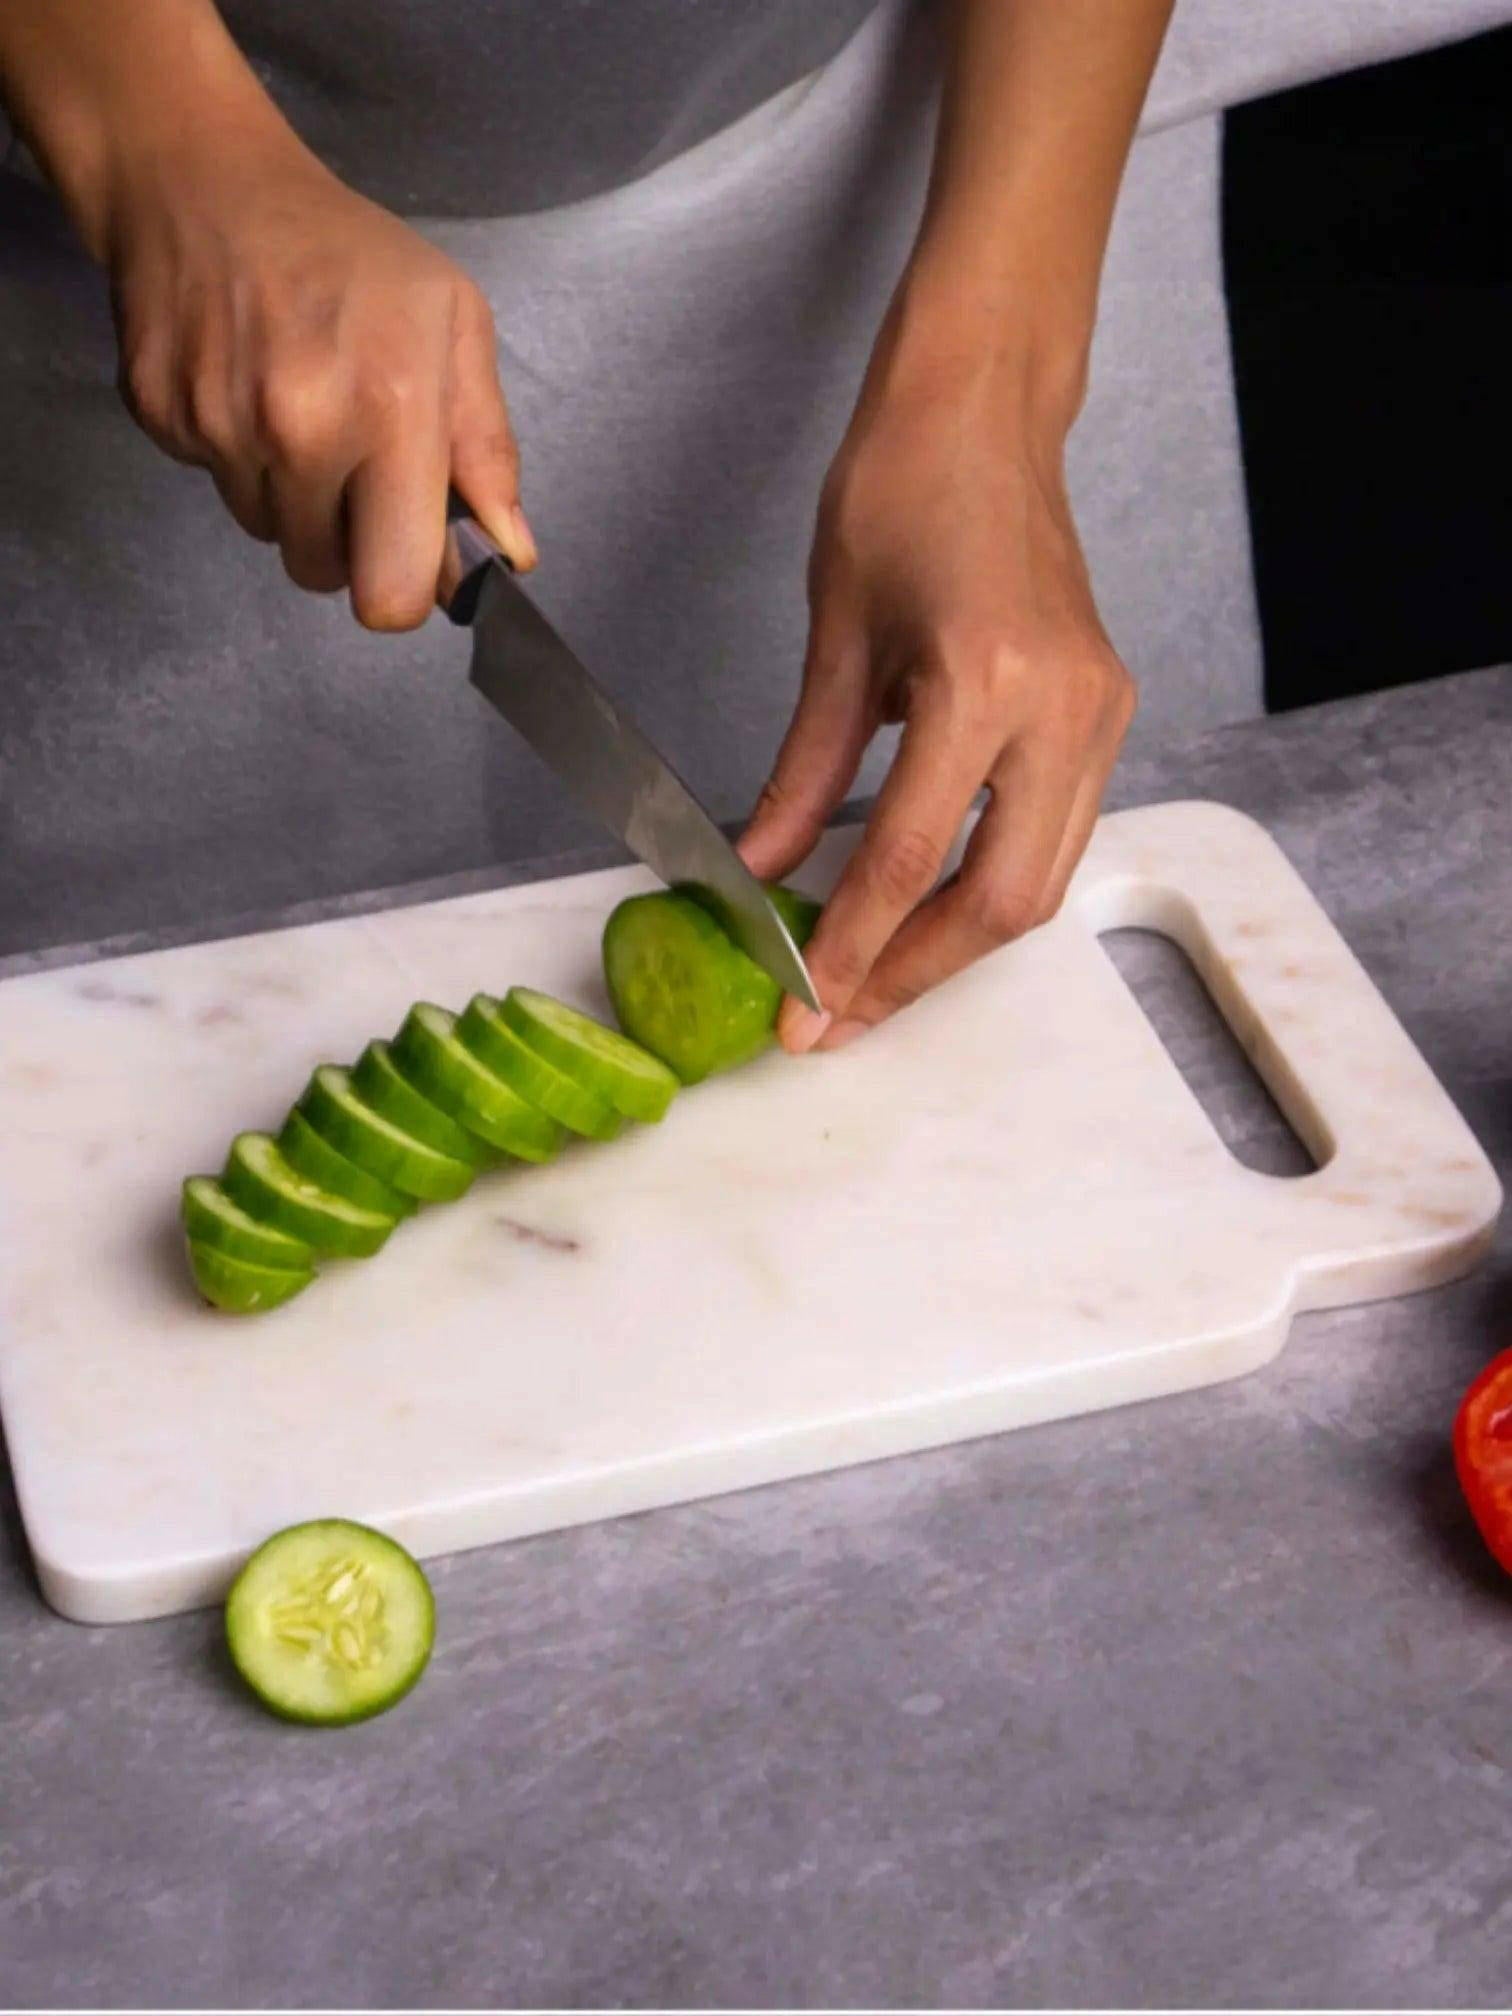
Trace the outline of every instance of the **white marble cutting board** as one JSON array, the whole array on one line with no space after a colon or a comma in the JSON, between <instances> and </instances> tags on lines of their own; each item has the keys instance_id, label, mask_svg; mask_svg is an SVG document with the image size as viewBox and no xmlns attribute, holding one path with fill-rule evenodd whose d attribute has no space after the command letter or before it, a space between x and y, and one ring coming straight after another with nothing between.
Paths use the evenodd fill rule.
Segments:
<instances>
[{"instance_id":1,"label":"white marble cutting board","mask_svg":"<svg viewBox=\"0 0 1512 2016\"><path fill-rule=\"evenodd\" d=\"M1061 917L860 1044L825 1059L769 1059L684 1095L662 1127L481 1180L467 1200L405 1225L375 1262L335 1267L285 1311L250 1321L215 1316L190 1291L175 1228L180 1176L216 1166L233 1131L276 1124L317 1060L349 1058L421 996L460 1006L474 991L528 981L602 1010L596 947L608 907L648 878L618 871L20 978L0 988L0 1407L43 1592L68 1617L111 1622L213 1601L250 1547L283 1522L334 1512L379 1524L428 1555L1177 1391L1251 1370L1277 1353L1295 1310L1410 1291L1460 1274L1484 1247L1501 1199L1494 1171L1402 1029L1274 843L1253 822L1214 804L1170 804L1105 819ZM1322 1169L1299 1180L1254 1174L1230 1157L1096 938L1126 923L1167 930L1193 957ZM808 884L821 892L851 841L836 834Z\"/></svg>"}]
</instances>

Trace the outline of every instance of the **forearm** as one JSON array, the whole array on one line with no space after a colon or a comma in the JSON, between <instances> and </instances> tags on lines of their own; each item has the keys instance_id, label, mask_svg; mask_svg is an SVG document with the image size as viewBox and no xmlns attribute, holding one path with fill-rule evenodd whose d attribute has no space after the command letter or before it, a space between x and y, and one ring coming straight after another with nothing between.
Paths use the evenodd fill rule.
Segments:
<instances>
[{"instance_id":1,"label":"forearm","mask_svg":"<svg viewBox=\"0 0 1512 2016\"><path fill-rule=\"evenodd\" d=\"M99 258L108 250L114 204L125 186L205 147L224 159L230 150L292 135L244 61L209 0L41 0L5 0L0 7L0 96L32 152L61 195L88 249Z\"/></svg>"},{"instance_id":2,"label":"forearm","mask_svg":"<svg viewBox=\"0 0 1512 2016\"><path fill-rule=\"evenodd\" d=\"M1010 344L1033 351L1033 362L1073 405L1078 398L1096 307L1098 284L1117 192L1173 0L943 0L948 52L940 124L925 215L905 290L905 316L928 325L928 339L988 351Z\"/></svg>"}]
</instances>

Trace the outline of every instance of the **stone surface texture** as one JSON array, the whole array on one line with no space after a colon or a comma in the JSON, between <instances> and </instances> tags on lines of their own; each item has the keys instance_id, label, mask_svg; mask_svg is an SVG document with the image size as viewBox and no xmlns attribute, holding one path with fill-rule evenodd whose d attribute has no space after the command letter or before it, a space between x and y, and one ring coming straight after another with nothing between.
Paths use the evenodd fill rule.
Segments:
<instances>
[{"instance_id":1,"label":"stone surface texture","mask_svg":"<svg viewBox=\"0 0 1512 2016\"><path fill-rule=\"evenodd\" d=\"M1463 1284L1410 1299L1301 1319L1283 1356L1248 1379L1173 1399L440 1562L441 1641L426 1685L390 1718L329 1738L281 1728L245 1701L227 1674L214 1613L94 1631L54 1619L40 1603L10 1502L0 1545L0 2005L1300 2004L1503 2005L1512 1986L1511 1591L1470 1528L1448 1462L1447 1426L1468 1378L1512 1337L1512 1242L1504 1229L1489 1262ZM1225 731L1136 756L1120 774L1115 802L1215 796L1261 818L1314 888L1504 1173L1512 1159L1512 673L1503 670ZM1203 1086L1218 1110L1241 1099L1236 1070Z\"/></svg>"}]
</instances>

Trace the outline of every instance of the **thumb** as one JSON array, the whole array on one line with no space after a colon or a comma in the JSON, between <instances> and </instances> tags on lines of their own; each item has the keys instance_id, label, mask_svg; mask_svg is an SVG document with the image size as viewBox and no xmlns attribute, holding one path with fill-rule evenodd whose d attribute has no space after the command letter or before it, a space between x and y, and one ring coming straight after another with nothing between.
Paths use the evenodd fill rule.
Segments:
<instances>
[{"instance_id":1,"label":"thumb","mask_svg":"<svg viewBox=\"0 0 1512 2016\"><path fill-rule=\"evenodd\" d=\"M462 316L455 341L453 360L451 481L485 531L519 572L530 572L539 562L536 542L520 502L520 454L498 373L493 319L485 300L478 294L475 307Z\"/></svg>"}]
</instances>

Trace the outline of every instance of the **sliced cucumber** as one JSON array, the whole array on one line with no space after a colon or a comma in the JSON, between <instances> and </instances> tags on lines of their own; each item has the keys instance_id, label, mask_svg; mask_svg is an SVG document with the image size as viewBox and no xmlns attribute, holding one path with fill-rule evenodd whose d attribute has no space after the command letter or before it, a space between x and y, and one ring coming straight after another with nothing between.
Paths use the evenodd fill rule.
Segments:
<instances>
[{"instance_id":1,"label":"sliced cucumber","mask_svg":"<svg viewBox=\"0 0 1512 2016\"><path fill-rule=\"evenodd\" d=\"M487 995L477 994L456 1023L457 1040L522 1099L550 1115L552 1119L577 1134L600 1141L612 1140L623 1130L623 1118L600 1092L578 1081L536 1052L502 1018L502 1003Z\"/></svg>"},{"instance_id":2,"label":"sliced cucumber","mask_svg":"<svg viewBox=\"0 0 1512 2016\"><path fill-rule=\"evenodd\" d=\"M226 1600L225 1627L230 1654L244 1680L267 1707L288 1720L321 1725L350 1724L384 1712L416 1684L430 1657L436 1631L432 1591L419 1564L395 1541L364 1525L341 1519L322 1519L286 1528L264 1542L244 1565Z\"/></svg>"},{"instance_id":3,"label":"sliced cucumber","mask_svg":"<svg viewBox=\"0 0 1512 2016\"><path fill-rule=\"evenodd\" d=\"M292 1168L269 1135L245 1132L234 1140L221 1181L230 1196L256 1219L307 1243L318 1253L346 1257L363 1257L378 1252L392 1232L395 1220L356 1204L307 1179Z\"/></svg>"},{"instance_id":4,"label":"sliced cucumber","mask_svg":"<svg viewBox=\"0 0 1512 2016\"><path fill-rule=\"evenodd\" d=\"M258 1267L301 1273L310 1268L314 1258L311 1246L257 1220L231 1199L218 1181L202 1175L188 1178L183 1185L181 1215L186 1235L192 1243Z\"/></svg>"},{"instance_id":5,"label":"sliced cucumber","mask_svg":"<svg viewBox=\"0 0 1512 2016\"><path fill-rule=\"evenodd\" d=\"M780 986L733 942L712 912L685 892L671 891L632 897L621 903L608 919L603 942L604 970L610 996L624 1031L690 1084L749 1061L770 1043L782 997ZM805 943L819 914L817 903L780 887L770 892L799 946Z\"/></svg>"},{"instance_id":6,"label":"sliced cucumber","mask_svg":"<svg viewBox=\"0 0 1512 2016\"><path fill-rule=\"evenodd\" d=\"M223 1312L237 1314L265 1313L292 1299L315 1279L314 1267L278 1268L258 1264L237 1257L225 1249L190 1239L188 1249L191 1270L198 1289L207 1301Z\"/></svg>"},{"instance_id":7,"label":"sliced cucumber","mask_svg":"<svg viewBox=\"0 0 1512 2016\"><path fill-rule=\"evenodd\" d=\"M369 1109L354 1093L348 1071L328 1064L317 1069L298 1107L311 1126L351 1161L403 1193L434 1202L454 1201L469 1189L476 1173L473 1165L444 1156Z\"/></svg>"},{"instance_id":8,"label":"sliced cucumber","mask_svg":"<svg viewBox=\"0 0 1512 2016\"><path fill-rule=\"evenodd\" d=\"M561 1146L561 1130L556 1121L505 1083L461 1041L457 1018L433 1004L421 1003L411 1010L392 1046L392 1058L405 1077L428 1098L487 1141L529 1162L549 1161Z\"/></svg>"},{"instance_id":9,"label":"sliced cucumber","mask_svg":"<svg viewBox=\"0 0 1512 2016\"><path fill-rule=\"evenodd\" d=\"M481 1170L498 1165L501 1151L458 1123L431 1100L423 1096L398 1070L387 1042L370 1042L351 1074L353 1090L366 1106L399 1128L440 1153Z\"/></svg>"},{"instance_id":10,"label":"sliced cucumber","mask_svg":"<svg viewBox=\"0 0 1512 2016\"><path fill-rule=\"evenodd\" d=\"M351 1161L314 1128L297 1107L288 1116L277 1140L278 1148L297 1173L334 1194L395 1221L413 1214L417 1208L415 1199L405 1195Z\"/></svg>"},{"instance_id":11,"label":"sliced cucumber","mask_svg":"<svg viewBox=\"0 0 1512 2016\"><path fill-rule=\"evenodd\" d=\"M563 1002L531 989L515 987L503 999L500 1020L533 1051L584 1087L595 1092L627 1119L652 1123L661 1121L680 1088L680 1081L664 1063L635 1042Z\"/></svg>"}]
</instances>

